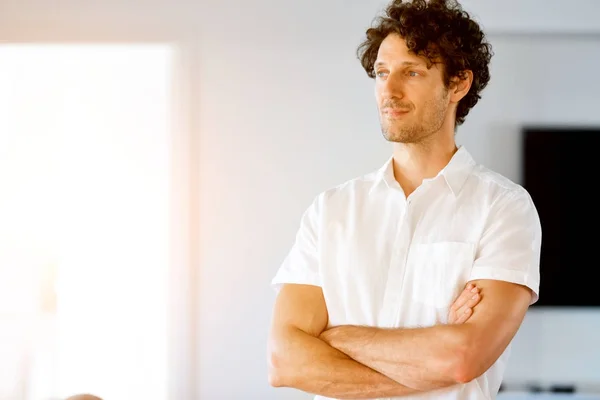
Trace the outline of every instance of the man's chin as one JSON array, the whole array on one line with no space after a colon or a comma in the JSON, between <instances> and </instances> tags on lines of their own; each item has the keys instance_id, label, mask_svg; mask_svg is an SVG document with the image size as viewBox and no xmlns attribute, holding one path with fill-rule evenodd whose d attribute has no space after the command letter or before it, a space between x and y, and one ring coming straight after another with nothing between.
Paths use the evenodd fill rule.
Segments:
<instances>
[{"instance_id":1,"label":"man's chin","mask_svg":"<svg viewBox=\"0 0 600 400\"><path fill-rule=\"evenodd\" d=\"M407 134L403 132L395 132L383 131L383 136L387 141L397 143L405 143L410 141L411 137Z\"/></svg>"}]
</instances>

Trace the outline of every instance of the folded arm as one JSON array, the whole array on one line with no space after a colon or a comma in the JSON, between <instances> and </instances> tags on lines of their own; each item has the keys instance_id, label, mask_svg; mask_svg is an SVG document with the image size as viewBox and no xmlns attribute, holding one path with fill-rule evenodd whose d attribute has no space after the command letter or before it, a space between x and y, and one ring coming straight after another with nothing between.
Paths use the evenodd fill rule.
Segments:
<instances>
[{"instance_id":1,"label":"folded arm","mask_svg":"<svg viewBox=\"0 0 600 400\"><path fill-rule=\"evenodd\" d=\"M328 322L328 315L321 288L315 286L286 284L282 288L276 300L269 340L268 354L269 366L269 381L273 387L291 387L310 393L341 399L361 399L402 396L417 392L417 389L407 387L380 373L354 360L339 350L333 348L320 339L319 335L325 330Z\"/></svg>"},{"instance_id":2,"label":"folded arm","mask_svg":"<svg viewBox=\"0 0 600 400\"><path fill-rule=\"evenodd\" d=\"M326 342L350 357L406 386L420 390L429 390L458 382L469 382L484 373L502 354L516 333L522 322L531 300L531 291L527 287L507 282L491 280L481 280L474 282L480 290L481 300L466 323L454 325L439 325L425 328L405 329L381 329L369 327L347 326L336 327L324 332L320 337Z\"/></svg>"}]
</instances>

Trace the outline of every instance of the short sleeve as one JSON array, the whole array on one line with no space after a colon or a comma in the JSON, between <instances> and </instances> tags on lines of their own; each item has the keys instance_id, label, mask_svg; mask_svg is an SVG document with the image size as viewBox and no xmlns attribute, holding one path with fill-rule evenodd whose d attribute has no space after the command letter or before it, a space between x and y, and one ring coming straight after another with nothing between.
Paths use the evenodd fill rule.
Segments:
<instances>
[{"instance_id":1,"label":"short sleeve","mask_svg":"<svg viewBox=\"0 0 600 400\"><path fill-rule=\"evenodd\" d=\"M530 304L535 303L539 297L540 273L539 269L541 244L541 227L539 216L528 192L524 189L520 188L498 199L492 206L487 223L478 247L476 257L469 280L486 279L501 280L527 286L533 292Z\"/></svg>"},{"instance_id":2,"label":"short sleeve","mask_svg":"<svg viewBox=\"0 0 600 400\"><path fill-rule=\"evenodd\" d=\"M321 282L319 264L319 244L320 210L320 200L322 196L317 196L303 214L300 223L294 243L276 274L272 280L271 285L278 292L282 285L288 283L321 286Z\"/></svg>"}]
</instances>

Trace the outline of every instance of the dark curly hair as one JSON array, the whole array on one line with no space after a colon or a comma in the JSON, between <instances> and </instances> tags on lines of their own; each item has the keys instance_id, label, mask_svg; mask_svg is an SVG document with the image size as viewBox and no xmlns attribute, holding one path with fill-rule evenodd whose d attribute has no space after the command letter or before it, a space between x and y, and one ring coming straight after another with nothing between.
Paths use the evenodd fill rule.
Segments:
<instances>
[{"instance_id":1,"label":"dark curly hair","mask_svg":"<svg viewBox=\"0 0 600 400\"><path fill-rule=\"evenodd\" d=\"M449 87L451 78L456 77L464 79L466 70L471 70L473 74L473 81L469 91L458 104L456 115L456 125L462 124L469 111L481 98L480 93L487 85L490 79L489 64L493 54L491 45L486 41L486 36L479 26L461 6L456 0L414 0L410 1L394 0L386 7L384 15L377 17L373 26L366 31L366 39L358 47L357 55L369 77L375 78L374 66L381 43L390 33L395 33L404 38L409 50L418 55L426 57L432 64L437 59L445 66L443 78L445 86Z\"/></svg>"}]
</instances>

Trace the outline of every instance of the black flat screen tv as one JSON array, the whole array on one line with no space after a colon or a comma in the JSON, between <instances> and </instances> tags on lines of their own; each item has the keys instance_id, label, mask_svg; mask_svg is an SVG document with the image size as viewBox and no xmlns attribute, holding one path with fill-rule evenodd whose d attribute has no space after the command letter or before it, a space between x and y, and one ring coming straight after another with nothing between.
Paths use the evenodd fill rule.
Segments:
<instances>
[{"instance_id":1,"label":"black flat screen tv","mask_svg":"<svg viewBox=\"0 0 600 400\"><path fill-rule=\"evenodd\" d=\"M532 307L600 307L600 282L596 277L600 269L600 202L597 194L600 187L600 128L564 127L546 127L539 126L523 128L522 185L530 194L539 214L542 228L542 238L540 268L541 279L539 301Z\"/></svg>"}]
</instances>

